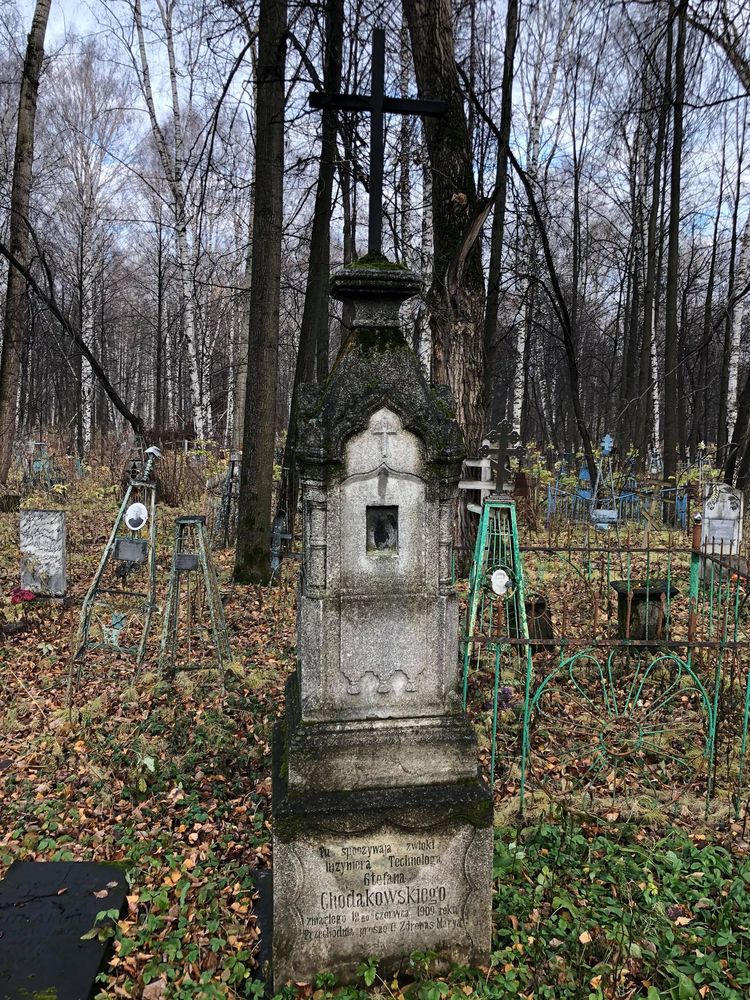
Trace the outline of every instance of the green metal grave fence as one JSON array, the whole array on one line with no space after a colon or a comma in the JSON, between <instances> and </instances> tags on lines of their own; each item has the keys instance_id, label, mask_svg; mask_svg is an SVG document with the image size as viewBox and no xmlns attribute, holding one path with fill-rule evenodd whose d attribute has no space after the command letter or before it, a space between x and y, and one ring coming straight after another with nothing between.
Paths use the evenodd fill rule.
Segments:
<instances>
[{"instance_id":1,"label":"green metal grave fence","mask_svg":"<svg viewBox=\"0 0 750 1000\"><path fill-rule=\"evenodd\" d=\"M685 535L646 547L621 548L615 537L587 531L558 545L550 535L540 544L520 545L514 503L497 497L483 504L469 583L463 633L463 698L486 744L489 772L498 790L525 808L530 796L565 797L588 809L683 811L699 802L706 811L724 804L740 814L748 795L746 758L750 699L750 582L745 558L708 553L685 545Z\"/></svg>"}]
</instances>

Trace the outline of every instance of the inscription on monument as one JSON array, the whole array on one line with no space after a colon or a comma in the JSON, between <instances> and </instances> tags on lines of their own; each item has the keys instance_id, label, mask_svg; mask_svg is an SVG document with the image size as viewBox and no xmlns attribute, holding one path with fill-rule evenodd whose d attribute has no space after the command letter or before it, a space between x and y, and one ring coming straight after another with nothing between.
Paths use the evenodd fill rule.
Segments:
<instances>
[{"instance_id":1,"label":"inscription on monument","mask_svg":"<svg viewBox=\"0 0 750 1000\"><path fill-rule=\"evenodd\" d=\"M336 840L310 836L296 842L293 849L296 885L290 887L298 934L309 960L310 949L319 950L321 961L335 952L342 958L364 954L382 956L438 946L451 949L476 945L489 929L488 919L477 925L473 909L477 900L476 887L471 884L471 870L483 870L472 862L484 860L489 832L458 824L447 832L413 832L386 828L369 835ZM284 865L283 879L291 871Z\"/></svg>"}]
</instances>

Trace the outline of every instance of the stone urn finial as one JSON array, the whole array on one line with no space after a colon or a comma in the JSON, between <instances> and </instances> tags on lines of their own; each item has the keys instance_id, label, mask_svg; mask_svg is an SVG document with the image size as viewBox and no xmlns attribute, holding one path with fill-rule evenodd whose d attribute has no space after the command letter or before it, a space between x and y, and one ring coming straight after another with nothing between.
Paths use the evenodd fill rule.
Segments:
<instances>
[{"instance_id":1,"label":"stone urn finial","mask_svg":"<svg viewBox=\"0 0 750 1000\"><path fill-rule=\"evenodd\" d=\"M331 278L331 297L346 303L351 303L353 308L352 329L365 328L400 328L399 312L401 304L421 291L421 283L418 277L404 266L390 262L383 254L369 253L352 265L337 272Z\"/></svg>"}]
</instances>

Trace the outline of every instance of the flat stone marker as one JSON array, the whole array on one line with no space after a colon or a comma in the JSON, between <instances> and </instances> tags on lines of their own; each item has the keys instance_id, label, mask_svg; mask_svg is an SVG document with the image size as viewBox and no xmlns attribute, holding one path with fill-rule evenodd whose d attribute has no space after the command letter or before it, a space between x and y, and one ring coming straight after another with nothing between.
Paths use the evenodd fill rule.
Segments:
<instances>
[{"instance_id":1,"label":"flat stone marker","mask_svg":"<svg viewBox=\"0 0 750 1000\"><path fill-rule=\"evenodd\" d=\"M102 967L110 941L80 940L94 925L97 913L106 910L123 911L128 882L121 870L104 864L89 862L14 862L0 886L0 1000L87 1000L95 994L95 979Z\"/></svg>"},{"instance_id":2,"label":"flat stone marker","mask_svg":"<svg viewBox=\"0 0 750 1000\"><path fill-rule=\"evenodd\" d=\"M733 556L739 554L742 538L744 500L742 492L722 483L711 483L704 488L704 503L703 501L701 548L706 555Z\"/></svg>"},{"instance_id":3,"label":"flat stone marker","mask_svg":"<svg viewBox=\"0 0 750 1000\"><path fill-rule=\"evenodd\" d=\"M40 596L59 598L65 597L67 586L67 565L65 512L58 510L27 510L20 511L21 587L27 589Z\"/></svg>"},{"instance_id":4,"label":"flat stone marker","mask_svg":"<svg viewBox=\"0 0 750 1000\"><path fill-rule=\"evenodd\" d=\"M476 741L459 696L458 605L451 575L451 538L463 449L451 402L425 381L420 364L401 333L398 306L420 288L415 276L399 267L361 263L333 276L332 295L354 306L350 330L326 386L303 394L297 461L302 485L303 561L298 602L298 668L286 687L286 720L275 733L273 792L273 986L276 991L287 982L312 982L317 972L332 971L341 983L355 978L358 964L373 957L382 976L404 969L412 951L435 952L435 968L446 969L451 962L479 966L489 961L491 937L492 799L479 773Z\"/></svg>"}]
</instances>

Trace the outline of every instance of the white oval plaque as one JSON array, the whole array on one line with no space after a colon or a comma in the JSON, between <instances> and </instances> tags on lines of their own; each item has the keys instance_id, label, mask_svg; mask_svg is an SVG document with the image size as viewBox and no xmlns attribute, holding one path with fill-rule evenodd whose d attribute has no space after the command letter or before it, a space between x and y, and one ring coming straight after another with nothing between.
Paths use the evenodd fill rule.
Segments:
<instances>
[{"instance_id":1,"label":"white oval plaque","mask_svg":"<svg viewBox=\"0 0 750 1000\"><path fill-rule=\"evenodd\" d=\"M491 587L494 593L499 596L505 596L510 580L508 573L504 569L499 568L492 573L491 578Z\"/></svg>"},{"instance_id":2,"label":"white oval plaque","mask_svg":"<svg viewBox=\"0 0 750 1000\"><path fill-rule=\"evenodd\" d=\"M136 502L129 506L125 514L124 520L128 528L133 531L138 531L144 526L148 518L148 509L142 502Z\"/></svg>"}]
</instances>

